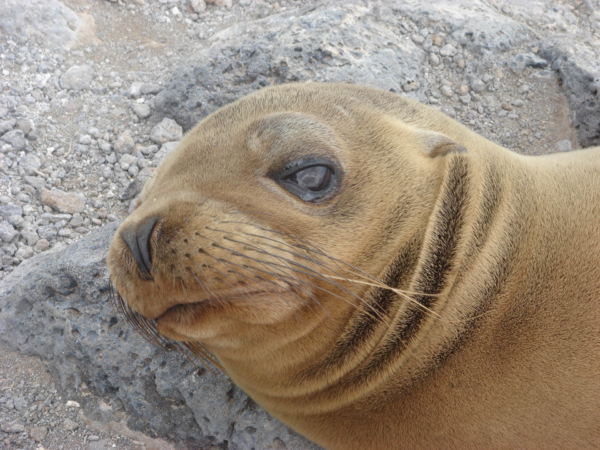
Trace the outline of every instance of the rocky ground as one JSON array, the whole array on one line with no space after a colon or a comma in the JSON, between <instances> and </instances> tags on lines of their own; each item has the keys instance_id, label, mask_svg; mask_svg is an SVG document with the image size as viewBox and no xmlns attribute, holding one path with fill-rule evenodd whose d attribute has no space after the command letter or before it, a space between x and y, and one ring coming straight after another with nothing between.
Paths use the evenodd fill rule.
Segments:
<instances>
[{"instance_id":1,"label":"rocky ground","mask_svg":"<svg viewBox=\"0 0 600 450\"><path fill-rule=\"evenodd\" d=\"M36 254L64 248L97 228L125 217L145 180L195 121L232 99L265 85L293 81L348 81L390 89L432 105L494 141L523 154L538 155L598 144L598 105L592 101L600 85L600 12L594 0L529 1L487 0L467 9L461 1L326 2L251 0L112 0L34 0L24 9L20 0L0 0L0 280ZM122 424L93 423L70 398L63 398L40 362L0 346L0 449L169 448L171 444L130 431ZM309 32L322 26L317 37ZM275 440L272 448L286 448Z\"/></svg>"}]
</instances>

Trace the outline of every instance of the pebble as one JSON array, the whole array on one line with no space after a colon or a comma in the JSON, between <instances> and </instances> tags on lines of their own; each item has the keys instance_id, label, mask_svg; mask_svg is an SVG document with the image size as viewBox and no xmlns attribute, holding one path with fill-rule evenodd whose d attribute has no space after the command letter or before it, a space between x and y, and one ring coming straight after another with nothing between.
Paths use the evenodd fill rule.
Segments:
<instances>
[{"instance_id":1,"label":"pebble","mask_svg":"<svg viewBox=\"0 0 600 450\"><path fill-rule=\"evenodd\" d=\"M557 150L561 152L568 152L573 150L572 145L570 140L564 139L566 140L561 140L556 143L555 145Z\"/></svg>"},{"instance_id":2,"label":"pebble","mask_svg":"<svg viewBox=\"0 0 600 450\"><path fill-rule=\"evenodd\" d=\"M25 429L25 425L23 421L19 419L17 419L10 422L5 422L1 424L0 425L0 429L5 432L8 433L20 433L24 431Z\"/></svg>"},{"instance_id":3,"label":"pebble","mask_svg":"<svg viewBox=\"0 0 600 450\"><path fill-rule=\"evenodd\" d=\"M174 120L168 118L164 118L161 122L152 128L150 135L150 139L154 142L158 144L164 144L171 141L177 141L181 139L183 135L183 130L181 126L177 124Z\"/></svg>"},{"instance_id":4,"label":"pebble","mask_svg":"<svg viewBox=\"0 0 600 450\"><path fill-rule=\"evenodd\" d=\"M3 222L1 223L0 224L0 240L3 242L8 243L12 241L15 237L19 235L18 231L10 224L7 222Z\"/></svg>"},{"instance_id":5,"label":"pebble","mask_svg":"<svg viewBox=\"0 0 600 450\"><path fill-rule=\"evenodd\" d=\"M64 89L78 91L88 89L92 82L94 73L92 68L86 64L81 66L74 66L67 70L60 78L60 86Z\"/></svg>"},{"instance_id":6,"label":"pebble","mask_svg":"<svg viewBox=\"0 0 600 450\"><path fill-rule=\"evenodd\" d=\"M135 146L135 142L129 131L125 131L119 135L113 146L115 150L121 153L130 153Z\"/></svg>"},{"instance_id":7,"label":"pebble","mask_svg":"<svg viewBox=\"0 0 600 450\"><path fill-rule=\"evenodd\" d=\"M13 150L18 152L26 148L26 142L24 134L22 130L13 130L3 134L0 138L0 140L9 144L12 146Z\"/></svg>"},{"instance_id":8,"label":"pebble","mask_svg":"<svg viewBox=\"0 0 600 450\"><path fill-rule=\"evenodd\" d=\"M501 106L505 111L512 111L513 109L513 107L508 103L502 103Z\"/></svg>"},{"instance_id":9,"label":"pebble","mask_svg":"<svg viewBox=\"0 0 600 450\"><path fill-rule=\"evenodd\" d=\"M47 427L43 426L39 426L37 427L33 427L30 431L30 436L34 441L39 442L43 441L46 436L48 431Z\"/></svg>"},{"instance_id":10,"label":"pebble","mask_svg":"<svg viewBox=\"0 0 600 450\"><path fill-rule=\"evenodd\" d=\"M68 418L64 420L63 424L63 428L68 431L73 431L79 428L79 424L76 422Z\"/></svg>"},{"instance_id":11,"label":"pebble","mask_svg":"<svg viewBox=\"0 0 600 450\"><path fill-rule=\"evenodd\" d=\"M52 190L42 189L40 197L42 203L51 206L61 212L66 213L79 213L83 211L85 204L85 197L81 194L74 194L68 193L54 187Z\"/></svg>"},{"instance_id":12,"label":"pebble","mask_svg":"<svg viewBox=\"0 0 600 450\"><path fill-rule=\"evenodd\" d=\"M144 119L150 116L151 112L151 107L144 103L135 103L131 106L134 112L140 119Z\"/></svg>"},{"instance_id":13,"label":"pebble","mask_svg":"<svg viewBox=\"0 0 600 450\"><path fill-rule=\"evenodd\" d=\"M451 97L453 94L452 88L449 86L445 85L440 88L442 94L447 97Z\"/></svg>"}]
</instances>

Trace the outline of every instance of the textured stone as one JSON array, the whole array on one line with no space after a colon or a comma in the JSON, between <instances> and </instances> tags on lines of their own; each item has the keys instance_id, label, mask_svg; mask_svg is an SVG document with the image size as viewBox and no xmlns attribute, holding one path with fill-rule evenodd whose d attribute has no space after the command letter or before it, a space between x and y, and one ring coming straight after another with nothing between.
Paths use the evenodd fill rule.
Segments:
<instances>
[{"instance_id":1,"label":"textured stone","mask_svg":"<svg viewBox=\"0 0 600 450\"><path fill-rule=\"evenodd\" d=\"M406 83L419 82L420 88L407 94L413 98L424 101L427 84L421 67L426 53L413 42L397 32L398 25L395 15L396 2L381 2L365 7L345 7L338 5L320 5L302 10L286 12L253 22L240 22L214 35L210 46L199 51L174 71L173 76L162 91L155 98L154 111L150 119L154 124L166 117L172 118L187 131L202 118L224 105L244 95L269 85L291 82L317 81L344 82L371 86L400 93Z\"/></svg>"},{"instance_id":2,"label":"textured stone","mask_svg":"<svg viewBox=\"0 0 600 450\"><path fill-rule=\"evenodd\" d=\"M152 141L158 144L163 144L170 141L177 141L181 139L183 134L183 128L173 120L168 118L164 118L161 122L152 128L151 132L150 137Z\"/></svg>"},{"instance_id":3,"label":"textured stone","mask_svg":"<svg viewBox=\"0 0 600 450\"><path fill-rule=\"evenodd\" d=\"M85 197L81 194L74 194L65 192L59 189L53 188L52 190L42 189L40 198L43 203L52 207L63 213L78 213L83 211L85 204Z\"/></svg>"},{"instance_id":4,"label":"textured stone","mask_svg":"<svg viewBox=\"0 0 600 450\"><path fill-rule=\"evenodd\" d=\"M144 103L133 103L132 108L135 113L140 119L144 119L150 116L150 115L152 111L149 105L148 105Z\"/></svg>"},{"instance_id":5,"label":"textured stone","mask_svg":"<svg viewBox=\"0 0 600 450\"><path fill-rule=\"evenodd\" d=\"M86 65L82 66L73 66L65 73L60 77L60 84L63 89L76 90L84 90L89 88L93 79L93 69L89 66Z\"/></svg>"},{"instance_id":6,"label":"textured stone","mask_svg":"<svg viewBox=\"0 0 600 450\"><path fill-rule=\"evenodd\" d=\"M15 205L11 204L6 205L0 206L0 217L5 220L7 220L9 216L18 215L23 215L23 208L20 206Z\"/></svg>"},{"instance_id":7,"label":"textured stone","mask_svg":"<svg viewBox=\"0 0 600 450\"><path fill-rule=\"evenodd\" d=\"M19 233L12 225L7 222L1 222L0 225L0 240L3 242L11 242Z\"/></svg>"},{"instance_id":8,"label":"textured stone","mask_svg":"<svg viewBox=\"0 0 600 450\"><path fill-rule=\"evenodd\" d=\"M48 429L44 426L40 426L38 427L33 427L30 431L30 437L35 440L33 441L39 442L43 441L47 434Z\"/></svg>"},{"instance_id":9,"label":"textured stone","mask_svg":"<svg viewBox=\"0 0 600 450\"><path fill-rule=\"evenodd\" d=\"M583 43L568 39L556 37L552 37L543 40L538 54L551 62L551 68L559 73L563 89L570 108L570 118L575 127L579 143L584 147L600 145L600 103L597 96L600 91L600 62L597 48L595 51Z\"/></svg>"},{"instance_id":10,"label":"textured stone","mask_svg":"<svg viewBox=\"0 0 600 450\"><path fill-rule=\"evenodd\" d=\"M14 151L19 151L23 150L26 146L26 142L24 134L22 130L13 130L6 133L0 137L0 140L9 144L12 146Z\"/></svg>"},{"instance_id":11,"label":"textured stone","mask_svg":"<svg viewBox=\"0 0 600 450\"><path fill-rule=\"evenodd\" d=\"M25 429L25 425L23 421L19 419L17 419L10 422L4 422L0 425L0 429L5 432L8 433L20 433L24 431Z\"/></svg>"}]
</instances>

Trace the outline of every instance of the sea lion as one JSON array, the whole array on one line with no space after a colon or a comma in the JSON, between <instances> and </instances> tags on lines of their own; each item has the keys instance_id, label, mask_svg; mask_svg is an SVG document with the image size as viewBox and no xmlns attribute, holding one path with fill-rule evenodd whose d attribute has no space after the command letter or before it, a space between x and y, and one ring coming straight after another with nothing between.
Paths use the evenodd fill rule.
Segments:
<instances>
[{"instance_id":1,"label":"sea lion","mask_svg":"<svg viewBox=\"0 0 600 450\"><path fill-rule=\"evenodd\" d=\"M519 155L490 142L436 110L395 94L352 85L309 83L266 88L218 110L189 132L144 188L138 206L115 235L107 258L113 284L131 308L125 312L152 337L165 336L176 341L199 343L216 358L230 378L264 408L313 441L330 450L470 448L600 448L600 148L536 157Z\"/></svg>"}]
</instances>

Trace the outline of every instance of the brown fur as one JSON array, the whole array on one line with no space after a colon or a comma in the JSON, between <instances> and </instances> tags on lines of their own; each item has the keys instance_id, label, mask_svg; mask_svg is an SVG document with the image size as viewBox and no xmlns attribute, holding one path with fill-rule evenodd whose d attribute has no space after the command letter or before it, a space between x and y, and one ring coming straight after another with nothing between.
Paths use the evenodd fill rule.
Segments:
<instances>
[{"instance_id":1,"label":"brown fur","mask_svg":"<svg viewBox=\"0 0 600 450\"><path fill-rule=\"evenodd\" d=\"M152 216L161 218L151 237L152 281L145 280L119 233L108 252L111 277L118 291L136 312L156 322L159 333L179 341L199 341L216 356L228 375L264 408L318 444L332 450L417 448L576 449L600 446L600 148L540 157L519 156L487 140L431 108L390 93L348 85L301 84L264 89L217 111L191 130L144 189L138 209L121 225L123 231ZM280 187L269 175L286 163L304 154L333 157L344 172L337 194L321 203L306 203Z\"/></svg>"}]
</instances>

